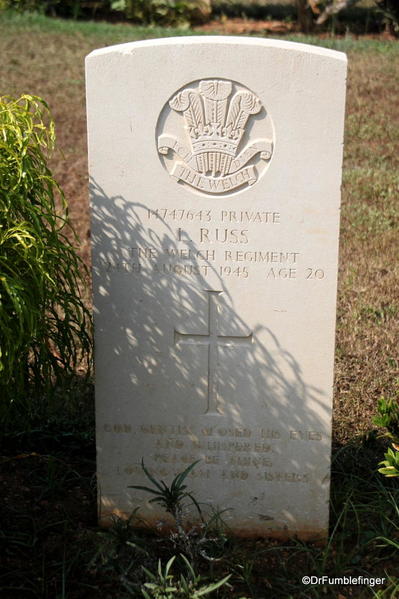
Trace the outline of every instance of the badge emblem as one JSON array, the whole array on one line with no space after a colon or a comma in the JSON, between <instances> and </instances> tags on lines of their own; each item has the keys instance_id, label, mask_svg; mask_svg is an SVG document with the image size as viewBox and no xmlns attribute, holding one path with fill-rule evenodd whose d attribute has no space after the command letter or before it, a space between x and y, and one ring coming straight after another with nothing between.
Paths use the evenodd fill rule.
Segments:
<instances>
[{"instance_id":1,"label":"badge emblem","mask_svg":"<svg viewBox=\"0 0 399 599\"><path fill-rule=\"evenodd\" d=\"M173 95L162 111L157 125L157 148L162 161L169 174L179 182L207 194L227 195L233 191L253 185L266 168L272 156L273 150L273 130L270 118L257 96L252 92L240 84L222 79L204 79L190 84Z\"/></svg>"}]
</instances>

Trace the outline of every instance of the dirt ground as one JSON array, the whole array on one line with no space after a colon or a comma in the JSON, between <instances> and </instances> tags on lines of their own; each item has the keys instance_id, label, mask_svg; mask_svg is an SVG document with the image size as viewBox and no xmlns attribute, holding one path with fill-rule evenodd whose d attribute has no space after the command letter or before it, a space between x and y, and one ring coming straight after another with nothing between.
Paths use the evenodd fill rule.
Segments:
<instances>
[{"instance_id":1,"label":"dirt ground","mask_svg":"<svg viewBox=\"0 0 399 599\"><path fill-rule=\"evenodd\" d=\"M201 26L195 27L195 30L199 32L214 33L225 35L258 35L275 34L286 35L290 33L298 32L298 27L296 23L279 20L256 20L240 18L234 18L232 19L221 19L213 20ZM356 34L350 34L357 39L395 40L394 35L387 29L380 33ZM316 35L321 39L330 38L332 33L325 32L321 32ZM340 33L337 37L345 37L346 33Z\"/></svg>"}]
</instances>

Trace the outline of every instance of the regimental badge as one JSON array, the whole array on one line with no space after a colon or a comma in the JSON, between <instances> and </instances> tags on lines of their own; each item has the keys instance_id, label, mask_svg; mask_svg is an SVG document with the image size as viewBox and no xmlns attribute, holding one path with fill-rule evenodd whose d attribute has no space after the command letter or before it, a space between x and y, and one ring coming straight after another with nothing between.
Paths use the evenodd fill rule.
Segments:
<instances>
[{"instance_id":1,"label":"regimental badge","mask_svg":"<svg viewBox=\"0 0 399 599\"><path fill-rule=\"evenodd\" d=\"M273 153L273 128L270 118L258 97L251 91L238 83L222 79L204 79L190 84L176 93L167 103L161 113L157 127L157 148L162 161L171 176L181 183L206 194L227 194L254 184L266 169Z\"/></svg>"}]
</instances>

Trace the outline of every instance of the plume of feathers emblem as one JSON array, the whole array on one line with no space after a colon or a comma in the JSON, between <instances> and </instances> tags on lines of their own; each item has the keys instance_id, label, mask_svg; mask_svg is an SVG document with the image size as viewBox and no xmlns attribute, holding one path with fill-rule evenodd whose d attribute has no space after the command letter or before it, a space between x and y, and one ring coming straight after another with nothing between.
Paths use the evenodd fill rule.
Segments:
<instances>
[{"instance_id":1,"label":"plume of feathers emblem","mask_svg":"<svg viewBox=\"0 0 399 599\"><path fill-rule=\"evenodd\" d=\"M237 154L237 150L242 137L249 117L260 112L261 104L258 98L251 91L237 91L229 102L232 91L232 83L224 80L204 80L200 82L199 91L189 88L177 93L169 102L170 107L175 111L183 113L186 129L190 139L197 172L221 177L230 172L231 166Z\"/></svg>"}]
</instances>

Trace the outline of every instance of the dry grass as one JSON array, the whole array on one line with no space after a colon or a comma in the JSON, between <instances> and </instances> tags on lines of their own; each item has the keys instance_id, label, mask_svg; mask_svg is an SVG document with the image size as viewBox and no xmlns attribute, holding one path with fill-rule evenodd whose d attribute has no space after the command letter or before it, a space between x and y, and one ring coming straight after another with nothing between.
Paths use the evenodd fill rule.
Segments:
<instances>
[{"instance_id":1,"label":"dry grass","mask_svg":"<svg viewBox=\"0 0 399 599\"><path fill-rule=\"evenodd\" d=\"M399 106L397 100L399 76L399 45L394 42L322 40L324 44L348 50L350 66L348 88L341 241L337 340L335 412L335 438L341 442L370 428L377 400L382 395L391 396L398 393L399 377L399 360L397 349L399 334L399 273L398 250L399 207L397 203L399 181L397 168L399 160ZM53 159L55 173L69 200L70 214L81 239L81 253L88 264L90 234L88 208L84 74L84 56L97 47L134 39L160 36L160 31L121 26L64 23L35 18L16 20L5 18L0 25L0 54L2 61L0 76L0 92L15 95L25 92L40 95L50 104L56 123L59 149ZM307 38L295 38L317 42Z\"/></svg>"},{"instance_id":2,"label":"dry grass","mask_svg":"<svg viewBox=\"0 0 399 599\"><path fill-rule=\"evenodd\" d=\"M377 400L381 395L398 397L399 387L399 361L398 350L399 328L399 264L398 259L399 207L398 202L399 180L399 107L397 101L399 77L399 65L392 55L351 52L350 56L345 147L338 310L335 420L337 435L345 439L370 427Z\"/></svg>"}]
</instances>

